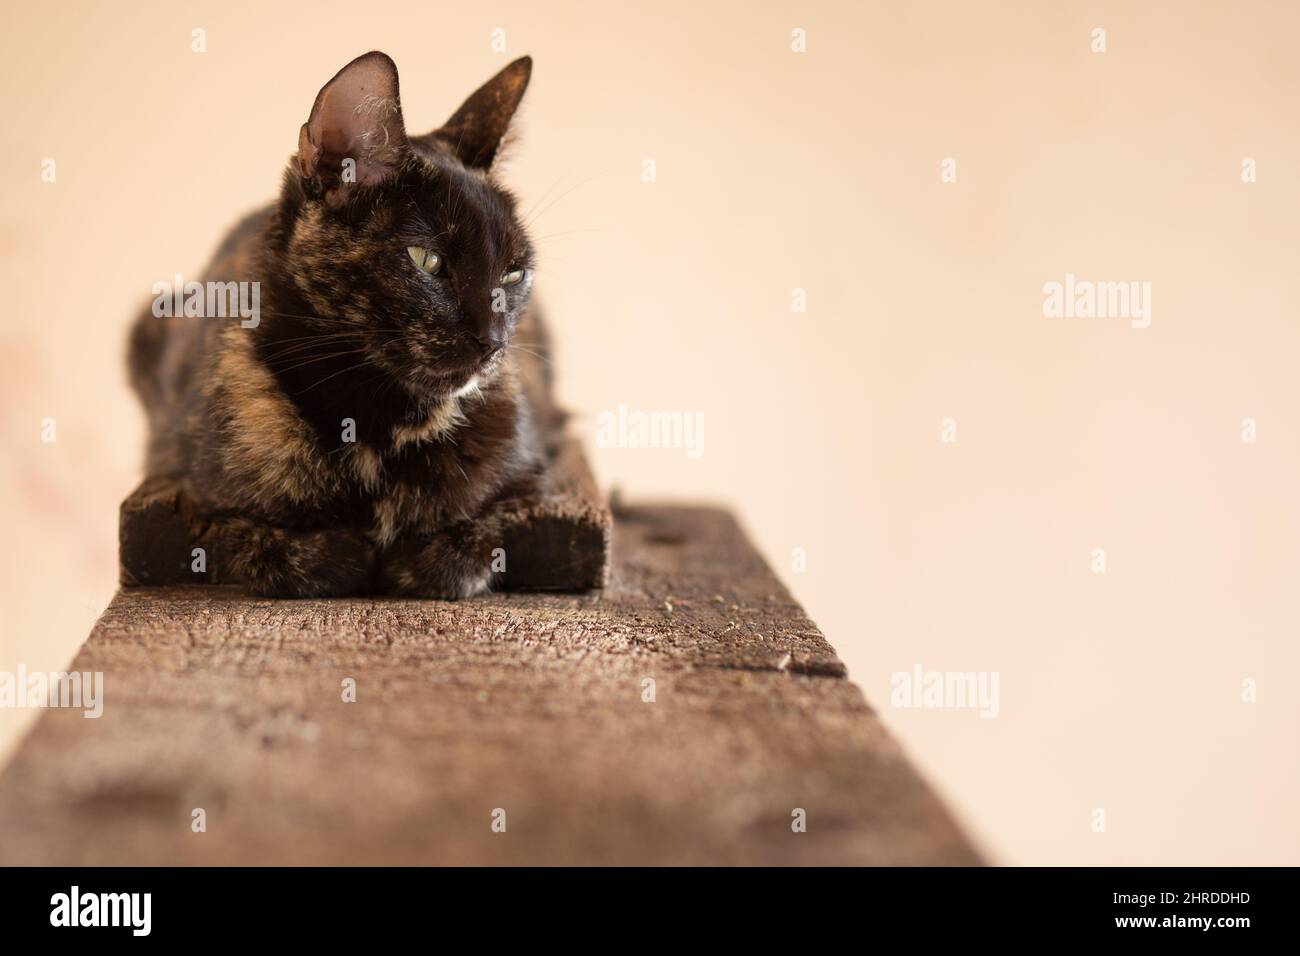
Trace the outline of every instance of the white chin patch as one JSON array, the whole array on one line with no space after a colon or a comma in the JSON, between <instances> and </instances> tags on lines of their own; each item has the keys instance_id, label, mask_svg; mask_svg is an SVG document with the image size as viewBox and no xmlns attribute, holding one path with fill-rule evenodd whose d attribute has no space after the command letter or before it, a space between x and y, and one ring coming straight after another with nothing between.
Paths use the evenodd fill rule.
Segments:
<instances>
[{"instance_id":1,"label":"white chin patch","mask_svg":"<svg viewBox=\"0 0 1300 956\"><path fill-rule=\"evenodd\" d=\"M479 387L479 381L478 376L473 376L462 386L454 392L454 396L458 398L464 397L469 394L478 391Z\"/></svg>"}]
</instances>

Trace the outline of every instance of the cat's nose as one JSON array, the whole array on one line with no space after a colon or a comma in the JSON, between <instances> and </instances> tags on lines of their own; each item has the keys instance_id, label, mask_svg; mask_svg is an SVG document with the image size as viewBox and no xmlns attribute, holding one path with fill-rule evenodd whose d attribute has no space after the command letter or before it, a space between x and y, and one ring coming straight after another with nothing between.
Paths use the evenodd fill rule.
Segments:
<instances>
[{"instance_id":1,"label":"cat's nose","mask_svg":"<svg viewBox=\"0 0 1300 956\"><path fill-rule=\"evenodd\" d=\"M503 350L506 346L506 342L504 338L499 338L495 336L482 336L477 339L481 351L483 360L487 361Z\"/></svg>"}]
</instances>

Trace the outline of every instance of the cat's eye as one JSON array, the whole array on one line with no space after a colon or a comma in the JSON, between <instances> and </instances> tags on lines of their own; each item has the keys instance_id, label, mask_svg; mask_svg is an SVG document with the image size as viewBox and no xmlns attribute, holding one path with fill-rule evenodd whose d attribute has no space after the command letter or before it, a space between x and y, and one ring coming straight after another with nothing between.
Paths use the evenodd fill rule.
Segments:
<instances>
[{"instance_id":1,"label":"cat's eye","mask_svg":"<svg viewBox=\"0 0 1300 956\"><path fill-rule=\"evenodd\" d=\"M431 250L417 246L411 246L406 248L409 256L415 265L424 272L432 275L438 273L442 261L440 256Z\"/></svg>"},{"instance_id":2,"label":"cat's eye","mask_svg":"<svg viewBox=\"0 0 1300 956\"><path fill-rule=\"evenodd\" d=\"M503 286L507 286L519 283L524 278L525 272L522 268L509 270L501 276L501 281Z\"/></svg>"}]
</instances>

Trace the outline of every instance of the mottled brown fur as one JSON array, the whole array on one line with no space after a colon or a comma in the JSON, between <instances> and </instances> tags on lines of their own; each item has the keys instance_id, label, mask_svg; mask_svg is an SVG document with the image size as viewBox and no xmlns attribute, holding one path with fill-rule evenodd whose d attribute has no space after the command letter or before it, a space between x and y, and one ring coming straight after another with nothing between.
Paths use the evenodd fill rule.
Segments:
<instances>
[{"instance_id":1,"label":"mottled brown fur","mask_svg":"<svg viewBox=\"0 0 1300 956\"><path fill-rule=\"evenodd\" d=\"M385 55L372 52L348 65L319 93L277 203L242 220L222 243L203 280L259 282L261 318L253 329L227 318L160 318L147 311L132 328L130 374L149 418L147 473L179 480L204 524L222 523L239 544L229 557L234 577L260 593L289 598L369 592L462 598L491 586L493 549L502 546L499 517L517 496L535 492L561 417L551 402L546 335L529 303L533 253L510 196L492 177L491 162L527 84L531 61L517 60L472 96L445 127L423 137L406 137L398 95L396 69ZM432 276L412 265L406 247L437 249L445 264ZM527 277L506 290L505 275L518 268ZM355 182L344 175L347 160L355 164Z\"/></svg>"}]
</instances>

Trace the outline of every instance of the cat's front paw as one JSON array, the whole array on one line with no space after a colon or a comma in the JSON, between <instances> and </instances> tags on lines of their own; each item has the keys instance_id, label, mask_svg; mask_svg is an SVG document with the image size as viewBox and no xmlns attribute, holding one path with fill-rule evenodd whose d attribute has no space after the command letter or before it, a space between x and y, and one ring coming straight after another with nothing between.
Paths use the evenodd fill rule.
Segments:
<instances>
[{"instance_id":1,"label":"cat's front paw","mask_svg":"<svg viewBox=\"0 0 1300 956\"><path fill-rule=\"evenodd\" d=\"M445 535L403 540L380 556L378 591L392 595L450 600L464 599L490 590L492 575L489 555L480 556L459 546Z\"/></svg>"},{"instance_id":2,"label":"cat's front paw","mask_svg":"<svg viewBox=\"0 0 1300 956\"><path fill-rule=\"evenodd\" d=\"M314 598L347 596L363 593L368 589L377 551L367 535L351 529L337 529L303 532L263 526L241 521L235 535L236 545L230 558L239 580L257 595L278 598Z\"/></svg>"}]
</instances>

